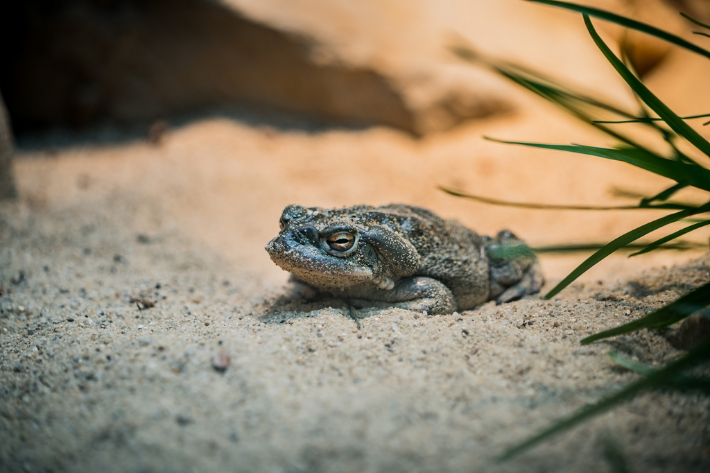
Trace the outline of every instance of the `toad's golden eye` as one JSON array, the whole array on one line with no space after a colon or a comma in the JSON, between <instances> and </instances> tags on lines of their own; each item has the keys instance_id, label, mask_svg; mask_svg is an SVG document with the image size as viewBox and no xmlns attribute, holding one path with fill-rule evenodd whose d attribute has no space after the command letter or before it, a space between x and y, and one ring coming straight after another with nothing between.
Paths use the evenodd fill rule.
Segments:
<instances>
[{"instance_id":1,"label":"toad's golden eye","mask_svg":"<svg viewBox=\"0 0 710 473\"><path fill-rule=\"evenodd\" d=\"M341 232L332 235L326 240L328 245L332 250L339 251L344 251L349 250L353 246L355 239L353 235L349 233Z\"/></svg>"},{"instance_id":2,"label":"toad's golden eye","mask_svg":"<svg viewBox=\"0 0 710 473\"><path fill-rule=\"evenodd\" d=\"M280 230L283 230L285 226L282 220L281 222L280 220L279 225Z\"/></svg>"}]
</instances>

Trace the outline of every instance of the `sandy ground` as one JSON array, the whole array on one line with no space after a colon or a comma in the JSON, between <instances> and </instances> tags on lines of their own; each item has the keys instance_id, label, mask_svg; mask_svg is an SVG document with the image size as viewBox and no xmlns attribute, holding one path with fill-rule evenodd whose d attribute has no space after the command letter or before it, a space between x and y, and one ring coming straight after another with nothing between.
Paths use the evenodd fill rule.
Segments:
<instances>
[{"instance_id":1,"label":"sandy ground","mask_svg":"<svg viewBox=\"0 0 710 473\"><path fill-rule=\"evenodd\" d=\"M286 204L329 206L399 202L425 206L448 218L456 218L485 235L508 227L532 245L606 241L652 218L650 213L532 211L483 205L446 195L436 185L446 185L501 199L552 203L621 204L631 201L613 197L613 188L652 194L669 183L625 165L596 159L507 146L484 141L481 136L549 142L608 144L604 138L576 125L554 108L509 89L518 111L420 140L386 128L352 129L323 128L293 119L265 117L242 111L207 115L173 122L157 145L134 133L106 129L70 136L63 132L22 139L15 164L20 201L0 205L0 472L207 472L610 471L599 439L610 435L635 471L710 471L710 400L693 395L647 394L506 464L493 466L494 456L557 419L637 378L613 365L606 355L611 349L656 367L681 355L660 334L645 331L582 348L577 341L586 335L643 316L710 278L710 260L701 253L658 252L629 260L623 255L608 259L550 302L534 297L501 306L488 305L460 314L430 317L395 309L370 312L358 331L336 299L307 304L289 296L288 275L272 264L262 247L277 233L280 213ZM706 84L693 79L676 88L676 72L706 78L706 70L679 54L648 81L681 113L692 113ZM549 288L584 258L585 254L541 258ZM231 359L224 373L212 368L215 355ZM608 86L609 71L584 78ZM708 232L690 235L694 241L707 241Z\"/></svg>"},{"instance_id":2,"label":"sandy ground","mask_svg":"<svg viewBox=\"0 0 710 473\"><path fill-rule=\"evenodd\" d=\"M485 206L447 196L434 188L439 182L517 200L588 202L607 199L609 186L633 182L633 189L646 190L659 184L633 169L603 162L525 151L482 142L480 134L519 136L532 133L524 116L518 115L419 141L390 130L306 130L211 116L173 128L159 146L141 140L55 148L38 141L27 144L15 164L22 200L2 206L0 217L1 344L0 470L10 471L489 471L493 457L508 445L636 378L612 365L605 354L612 348L654 366L680 355L658 334L645 332L584 348L577 343L582 336L638 317L707 280L710 261L702 259L684 266L629 277L650 265L681 263L698 255L667 252L644 259L614 258L551 302L536 297L498 307L490 304L466 313L428 318L401 309L370 313L359 332L336 299L308 305L288 298L287 275L270 262L262 246L275 234L280 210L287 203L334 205L399 201L425 205L449 217L457 217L485 234L507 226L534 244L605 239L644 220L645 214L536 212ZM599 436L612 435L635 471L706 471L710 463L710 402L695 396L648 394L497 469L504 471L597 471L606 469ZM549 280L554 283L585 255L542 259ZM212 369L211 358L223 352L232 360L224 374ZM552 114L557 132L585 133ZM135 299L157 302L154 308L139 310Z\"/></svg>"}]
</instances>

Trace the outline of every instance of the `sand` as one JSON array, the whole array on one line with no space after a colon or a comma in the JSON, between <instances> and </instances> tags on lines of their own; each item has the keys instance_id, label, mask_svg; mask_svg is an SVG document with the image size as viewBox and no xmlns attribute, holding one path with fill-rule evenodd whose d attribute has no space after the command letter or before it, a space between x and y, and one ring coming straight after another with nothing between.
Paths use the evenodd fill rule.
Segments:
<instances>
[{"instance_id":1,"label":"sand","mask_svg":"<svg viewBox=\"0 0 710 473\"><path fill-rule=\"evenodd\" d=\"M487 233L508 226L535 245L606 238L643 220L644 213L563 214L506 209L470 203L439 192L436 183L455 184L493 195L506 188L506 198L524 199L530 195L513 182L533 182L537 200L566 199L561 187L577 202L598 197L613 201L605 192L611 184L631 176L640 190L658 183L631 169L593 160L572 160L484 143L479 134L523 135L525 121L518 115L419 141L390 130L300 130L208 116L171 129L160 146L138 139L52 148L39 141L26 143L16 162L21 201L3 204L0 213L1 350L0 471L588 471L608 469L599 438L612 436L634 471L706 471L710 463L710 400L695 395L647 394L508 463L495 468L491 461L505 448L580 407L620 388L638 376L615 367L606 354L610 349L656 367L681 355L659 334L645 331L582 348L578 342L583 336L639 317L708 280L710 260L694 254L667 252L636 259L614 258L550 302L537 297L499 306L490 303L462 314L428 317L402 310L369 311L359 331L337 299L308 304L290 296L287 275L270 262L262 246L275 234L281 207L290 202L326 205L399 201L425 205ZM585 255L542 258L550 287ZM526 160L572 168L580 175L597 177L593 184L520 165ZM216 355L231 360L223 372L212 367ZM561 128L583 133L557 116ZM645 267L666 264L641 274Z\"/></svg>"}]
</instances>

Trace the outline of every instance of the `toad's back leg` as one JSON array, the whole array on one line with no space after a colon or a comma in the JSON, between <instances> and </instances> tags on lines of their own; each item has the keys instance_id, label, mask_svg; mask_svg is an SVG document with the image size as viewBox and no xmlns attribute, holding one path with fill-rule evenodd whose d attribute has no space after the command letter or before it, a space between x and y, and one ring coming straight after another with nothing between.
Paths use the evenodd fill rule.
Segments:
<instances>
[{"instance_id":1,"label":"toad's back leg","mask_svg":"<svg viewBox=\"0 0 710 473\"><path fill-rule=\"evenodd\" d=\"M527 295L537 293L544 283L544 279L539 262L533 252L519 239L511 232L503 229L495 238L488 241L485 249L489 262L490 291L489 299L495 299L497 303L509 302Z\"/></svg>"}]
</instances>

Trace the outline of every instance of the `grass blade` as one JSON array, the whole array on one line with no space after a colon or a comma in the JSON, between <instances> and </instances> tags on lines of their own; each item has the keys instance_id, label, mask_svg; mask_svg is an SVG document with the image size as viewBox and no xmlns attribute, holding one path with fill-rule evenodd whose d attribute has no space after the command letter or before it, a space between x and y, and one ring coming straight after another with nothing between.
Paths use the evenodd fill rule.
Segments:
<instances>
[{"instance_id":1,"label":"grass blade","mask_svg":"<svg viewBox=\"0 0 710 473\"><path fill-rule=\"evenodd\" d=\"M660 390L689 392L687 391L704 391L710 394L710 378L686 376L680 373L670 379L664 385L659 385L656 389ZM656 372L657 370L646 365L632 361L618 354L610 352L608 355L614 362L631 371L647 376Z\"/></svg>"},{"instance_id":2,"label":"grass blade","mask_svg":"<svg viewBox=\"0 0 710 473\"><path fill-rule=\"evenodd\" d=\"M710 191L710 171L698 165L665 159L644 150L631 147L626 147L615 149L578 145L561 145L526 142L520 142L501 140L488 137L483 138L487 140L501 143L553 150L565 151L580 154L594 156L624 162L640 168L671 179L681 184L691 185L704 190Z\"/></svg>"},{"instance_id":3,"label":"grass blade","mask_svg":"<svg viewBox=\"0 0 710 473\"><path fill-rule=\"evenodd\" d=\"M588 258L545 295L545 299L549 299L555 295L592 267L605 258L619 249L647 234L666 225L675 222L692 214L691 210L682 210L682 211L669 215L663 217L643 225L624 234L603 247Z\"/></svg>"},{"instance_id":4,"label":"grass blade","mask_svg":"<svg viewBox=\"0 0 710 473\"><path fill-rule=\"evenodd\" d=\"M605 124L614 124L637 123L660 122L664 122L664 119L660 118L656 118L650 117L646 118L642 117L637 117L637 118L625 120L616 121L604 120L595 120L594 123ZM683 120L687 120L701 118L705 118L710 117L710 114L702 114L698 115L687 116L683 117L678 117Z\"/></svg>"},{"instance_id":5,"label":"grass blade","mask_svg":"<svg viewBox=\"0 0 710 473\"><path fill-rule=\"evenodd\" d=\"M547 79L540 74L521 67L493 60L473 51L470 47L459 45L452 48L453 52L462 59L471 62L481 63L494 71L543 98L555 104L580 120L591 125L615 139L633 146L642 147L628 137L603 125L595 123L591 113L591 109L601 110L628 118L635 118L635 116L614 106L581 94L571 92ZM646 125L657 127L653 122Z\"/></svg>"},{"instance_id":6,"label":"grass blade","mask_svg":"<svg viewBox=\"0 0 710 473\"><path fill-rule=\"evenodd\" d=\"M695 24L705 28L710 29L710 25L705 24L693 18L686 14L681 12L680 14L681 16Z\"/></svg>"},{"instance_id":7,"label":"grass blade","mask_svg":"<svg viewBox=\"0 0 710 473\"><path fill-rule=\"evenodd\" d=\"M585 13L584 18L585 24L593 40L603 54L621 76L633 90L659 117L663 118L667 125L677 133L685 138L697 148L708 156L710 156L710 143L688 125L660 100L618 59L603 41L594 28L589 17Z\"/></svg>"},{"instance_id":8,"label":"grass blade","mask_svg":"<svg viewBox=\"0 0 710 473\"><path fill-rule=\"evenodd\" d=\"M649 204L654 201L665 201L671 197L677 192L688 186L681 184L677 184L649 198L643 198L640 204L645 205Z\"/></svg>"},{"instance_id":9,"label":"grass blade","mask_svg":"<svg viewBox=\"0 0 710 473\"><path fill-rule=\"evenodd\" d=\"M558 245L539 247L532 247L531 250L535 253L572 253L596 251L604 247L606 245L601 243L588 243L586 244ZM657 250L670 250L685 251L695 249L703 249L708 247L703 243L687 242L683 241L678 243L661 245ZM631 251L644 248L649 244L633 243L618 249L617 251Z\"/></svg>"},{"instance_id":10,"label":"grass blade","mask_svg":"<svg viewBox=\"0 0 710 473\"><path fill-rule=\"evenodd\" d=\"M664 237L650 244L646 247L638 252L633 253L628 257L631 257L647 253L655 250L659 248L664 244L681 236L702 227L706 226L710 224L710 219L705 221L701 222L691 225Z\"/></svg>"},{"instance_id":11,"label":"grass blade","mask_svg":"<svg viewBox=\"0 0 710 473\"><path fill-rule=\"evenodd\" d=\"M666 365L653 373L634 382L612 395L602 399L593 405L583 408L570 416L554 424L535 435L505 451L497 460L501 462L509 459L529 449L543 441L553 436L569 429L588 419L600 414L633 397L644 390L655 389L659 386L665 385L682 371L710 359L710 342L706 342L693 350L683 357Z\"/></svg>"},{"instance_id":12,"label":"grass blade","mask_svg":"<svg viewBox=\"0 0 710 473\"><path fill-rule=\"evenodd\" d=\"M564 2L551 0L527 0L533 2L553 6L582 13L586 16L591 16L615 23L625 27L639 31L662 39L668 42L684 48L706 57L710 59L710 52L677 36L647 24L634 20L603 10L586 6Z\"/></svg>"},{"instance_id":13,"label":"grass blade","mask_svg":"<svg viewBox=\"0 0 710 473\"><path fill-rule=\"evenodd\" d=\"M608 355L615 363L631 371L644 375L649 375L653 374L656 370L648 366L641 363L635 362L614 352L609 352Z\"/></svg>"},{"instance_id":14,"label":"grass blade","mask_svg":"<svg viewBox=\"0 0 710 473\"><path fill-rule=\"evenodd\" d=\"M451 195L465 198L484 203L494 205L533 209L548 210L636 210L650 207L641 207L637 205L629 206L594 206L572 205L560 205L548 204L528 203L505 201L471 194L443 186L439 186L439 189Z\"/></svg>"},{"instance_id":15,"label":"grass blade","mask_svg":"<svg viewBox=\"0 0 710 473\"><path fill-rule=\"evenodd\" d=\"M683 296L672 303L639 319L623 325L592 335L581 340L581 344L586 345L595 341L627 333L641 329L646 328L652 329L665 327L685 318L702 309L710 305L710 283L707 283Z\"/></svg>"}]
</instances>

